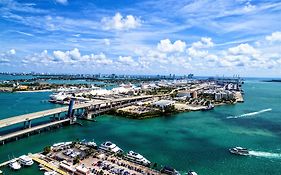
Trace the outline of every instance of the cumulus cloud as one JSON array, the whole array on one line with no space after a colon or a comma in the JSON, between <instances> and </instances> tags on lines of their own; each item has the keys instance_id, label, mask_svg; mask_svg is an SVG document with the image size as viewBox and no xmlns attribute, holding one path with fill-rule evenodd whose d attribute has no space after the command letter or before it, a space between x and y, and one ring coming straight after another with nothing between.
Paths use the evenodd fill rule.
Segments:
<instances>
[{"instance_id":1,"label":"cumulus cloud","mask_svg":"<svg viewBox=\"0 0 281 175\"><path fill-rule=\"evenodd\" d=\"M82 60L80 59L84 57L81 57L81 53L80 53L79 49L75 48L73 50L67 51L66 52L60 51L54 51L53 53L55 60L55 61L59 61L68 62L77 61Z\"/></svg>"},{"instance_id":2,"label":"cumulus cloud","mask_svg":"<svg viewBox=\"0 0 281 175\"><path fill-rule=\"evenodd\" d=\"M68 4L68 0L55 0L56 2L61 4L66 5Z\"/></svg>"},{"instance_id":3,"label":"cumulus cloud","mask_svg":"<svg viewBox=\"0 0 281 175\"><path fill-rule=\"evenodd\" d=\"M116 69L118 71L130 72L133 68L137 72L139 71L157 73L157 71L180 72L183 70L199 70L203 69L208 70L216 70L217 68L227 70L254 69L261 70L272 69L277 70L281 68L281 52L279 43L267 42L268 40L264 36L262 40L253 41L252 43L233 44L232 47L214 47L219 46L214 43L211 38L204 37L192 43L188 44L184 41L180 40L173 42L169 39L160 40L153 46L140 48L132 55L120 56L120 54L112 53L109 58L106 53L102 53L96 54L92 53L82 54L78 48L76 48L69 50L55 50L49 54L46 50L41 53L27 56L22 62L22 64L30 65L32 63L40 65L55 65L87 67L87 68L98 67L108 70ZM16 55L16 49L12 49L1 54L0 55L0 63L10 63L13 55ZM110 41L106 39L102 39L103 43L105 44ZM259 41L259 44L254 44Z\"/></svg>"},{"instance_id":4,"label":"cumulus cloud","mask_svg":"<svg viewBox=\"0 0 281 175\"><path fill-rule=\"evenodd\" d=\"M8 51L8 54L15 55L16 54L16 50L14 49L12 49Z\"/></svg>"},{"instance_id":5,"label":"cumulus cloud","mask_svg":"<svg viewBox=\"0 0 281 175\"><path fill-rule=\"evenodd\" d=\"M228 50L230 54L237 55L254 55L258 53L258 52L255 48L250 45L246 43L247 44L241 44L235 47L229 48Z\"/></svg>"},{"instance_id":6,"label":"cumulus cloud","mask_svg":"<svg viewBox=\"0 0 281 175\"><path fill-rule=\"evenodd\" d=\"M281 41L281 32L277 31L279 32L273 32L271 35L267 36L266 35L266 40L273 42L276 41Z\"/></svg>"},{"instance_id":7,"label":"cumulus cloud","mask_svg":"<svg viewBox=\"0 0 281 175\"><path fill-rule=\"evenodd\" d=\"M128 66L138 66L138 63L135 61L134 60L131 56L119 56L118 61L122 64Z\"/></svg>"},{"instance_id":8,"label":"cumulus cloud","mask_svg":"<svg viewBox=\"0 0 281 175\"><path fill-rule=\"evenodd\" d=\"M92 61L94 63L104 65L109 65L113 63L113 61L111 59L107 58L105 54L103 53L102 53L95 55L96 54L91 54L90 57L90 61Z\"/></svg>"},{"instance_id":9,"label":"cumulus cloud","mask_svg":"<svg viewBox=\"0 0 281 175\"><path fill-rule=\"evenodd\" d=\"M112 18L106 17L102 18L101 23L103 24L103 28L106 30L114 29L115 30L127 30L136 28L140 26L141 24L141 20L139 18L135 17L132 15L128 15L125 17L123 17L120 13L116 13Z\"/></svg>"},{"instance_id":10,"label":"cumulus cloud","mask_svg":"<svg viewBox=\"0 0 281 175\"><path fill-rule=\"evenodd\" d=\"M193 48L200 48L198 49L203 48L209 48L214 46L214 43L213 43L211 38L207 37L202 37L200 41L194 42L192 45Z\"/></svg>"},{"instance_id":11,"label":"cumulus cloud","mask_svg":"<svg viewBox=\"0 0 281 175\"><path fill-rule=\"evenodd\" d=\"M186 47L186 43L180 40L178 40L173 43L168 39L163 39L165 40L161 40L160 43L159 42L157 46L158 50L159 50L163 52L184 52L184 51Z\"/></svg>"},{"instance_id":12,"label":"cumulus cloud","mask_svg":"<svg viewBox=\"0 0 281 175\"><path fill-rule=\"evenodd\" d=\"M14 58L16 54L16 50L14 49L10 49L12 50L9 50L3 53L0 53L0 64L5 64L3 63L7 64L11 62L11 58L12 59Z\"/></svg>"}]
</instances>

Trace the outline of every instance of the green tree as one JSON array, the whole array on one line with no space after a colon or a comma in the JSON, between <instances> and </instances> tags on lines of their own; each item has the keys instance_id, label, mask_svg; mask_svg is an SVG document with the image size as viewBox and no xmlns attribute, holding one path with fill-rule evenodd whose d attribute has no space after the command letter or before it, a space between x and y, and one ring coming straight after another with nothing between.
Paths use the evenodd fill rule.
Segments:
<instances>
[{"instance_id":1,"label":"green tree","mask_svg":"<svg viewBox=\"0 0 281 175\"><path fill-rule=\"evenodd\" d=\"M43 154L45 154L45 155L49 153L51 150L51 146L46 146L43 150Z\"/></svg>"}]
</instances>

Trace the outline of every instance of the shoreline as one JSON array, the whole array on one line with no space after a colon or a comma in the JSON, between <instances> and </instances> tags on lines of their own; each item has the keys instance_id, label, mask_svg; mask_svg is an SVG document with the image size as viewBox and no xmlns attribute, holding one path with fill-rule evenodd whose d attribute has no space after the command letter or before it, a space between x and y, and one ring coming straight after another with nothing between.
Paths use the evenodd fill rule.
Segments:
<instances>
[{"instance_id":1,"label":"shoreline","mask_svg":"<svg viewBox=\"0 0 281 175\"><path fill-rule=\"evenodd\" d=\"M16 93L31 93L44 92L51 92L54 90L52 89L48 89L44 90L36 90L22 91L13 91Z\"/></svg>"}]
</instances>

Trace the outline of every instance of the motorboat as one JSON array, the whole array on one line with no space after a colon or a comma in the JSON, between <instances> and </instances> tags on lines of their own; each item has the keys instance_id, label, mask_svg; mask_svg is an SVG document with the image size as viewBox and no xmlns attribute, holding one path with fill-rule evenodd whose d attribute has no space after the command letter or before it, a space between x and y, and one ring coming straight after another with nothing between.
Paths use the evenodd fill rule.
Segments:
<instances>
[{"instance_id":1,"label":"motorboat","mask_svg":"<svg viewBox=\"0 0 281 175\"><path fill-rule=\"evenodd\" d=\"M236 147L229 149L229 152L233 154L244 156L248 156L249 154L249 150L245 148L239 147Z\"/></svg>"},{"instance_id":2,"label":"motorboat","mask_svg":"<svg viewBox=\"0 0 281 175\"><path fill-rule=\"evenodd\" d=\"M86 141L84 138L81 142L81 144L83 144L90 147L96 148L97 146L97 144L93 141L95 140L90 141Z\"/></svg>"},{"instance_id":3,"label":"motorboat","mask_svg":"<svg viewBox=\"0 0 281 175\"><path fill-rule=\"evenodd\" d=\"M21 167L20 163L18 163L16 159L12 159L11 161L10 159L9 166L10 168L14 170L19 170Z\"/></svg>"},{"instance_id":4,"label":"motorboat","mask_svg":"<svg viewBox=\"0 0 281 175\"><path fill-rule=\"evenodd\" d=\"M98 147L102 150L115 153L120 153L124 151L115 144L109 141L105 141L107 142L102 143L100 147Z\"/></svg>"},{"instance_id":5,"label":"motorboat","mask_svg":"<svg viewBox=\"0 0 281 175\"><path fill-rule=\"evenodd\" d=\"M171 175L180 175L180 173L176 170L173 168L168 166L165 166L161 169L161 173Z\"/></svg>"},{"instance_id":6,"label":"motorboat","mask_svg":"<svg viewBox=\"0 0 281 175\"><path fill-rule=\"evenodd\" d=\"M190 171L186 174L189 175L199 175L194 171Z\"/></svg>"},{"instance_id":7,"label":"motorboat","mask_svg":"<svg viewBox=\"0 0 281 175\"><path fill-rule=\"evenodd\" d=\"M33 162L32 158L28 157L30 156L23 155L19 157L19 160L18 160L21 165L25 166L29 166L33 165L34 162Z\"/></svg>"},{"instance_id":8,"label":"motorboat","mask_svg":"<svg viewBox=\"0 0 281 175\"><path fill-rule=\"evenodd\" d=\"M211 104L209 105L205 108L201 109L204 111L206 111L214 109L214 105Z\"/></svg>"},{"instance_id":9,"label":"motorboat","mask_svg":"<svg viewBox=\"0 0 281 175\"><path fill-rule=\"evenodd\" d=\"M50 171L52 172L44 172L44 175L56 175L58 174L54 171Z\"/></svg>"},{"instance_id":10,"label":"motorboat","mask_svg":"<svg viewBox=\"0 0 281 175\"><path fill-rule=\"evenodd\" d=\"M64 92L60 92L58 93L54 93L49 96L51 100L56 101L64 101L66 99L71 98L72 95L70 94L68 94Z\"/></svg>"},{"instance_id":11,"label":"motorboat","mask_svg":"<svg viewBox=\"0 0 281 175\"><path fill-rule=\"evenodd\" d=\"M152 163L151 162L145 158L140 154L132 151L129 151L126 156L127 159L133 162L138 163L143 165L148 166Z\"/></svg>"}]
</instances>

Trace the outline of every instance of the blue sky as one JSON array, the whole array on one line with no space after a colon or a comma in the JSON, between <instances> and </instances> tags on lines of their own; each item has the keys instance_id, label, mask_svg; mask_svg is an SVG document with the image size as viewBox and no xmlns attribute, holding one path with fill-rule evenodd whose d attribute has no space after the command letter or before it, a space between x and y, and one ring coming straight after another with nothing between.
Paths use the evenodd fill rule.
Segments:
<instances>
[{"instance_id":1,"label":"blue sky","mask_svg":"<svg viewBox=\"0 0 281 175\"><path fill-rule=\"evenodd\" d=\"M33 71L38 72L63 73L106 73L129 74L167 74L171 73L180 74L194 73L196 75L230 75L238 74L246 76L281 77L281 1L227 0L105 0L42 0L38 1L18 0L0 0L0 71L25 72Z\"/></svg>"}]
</instances>

